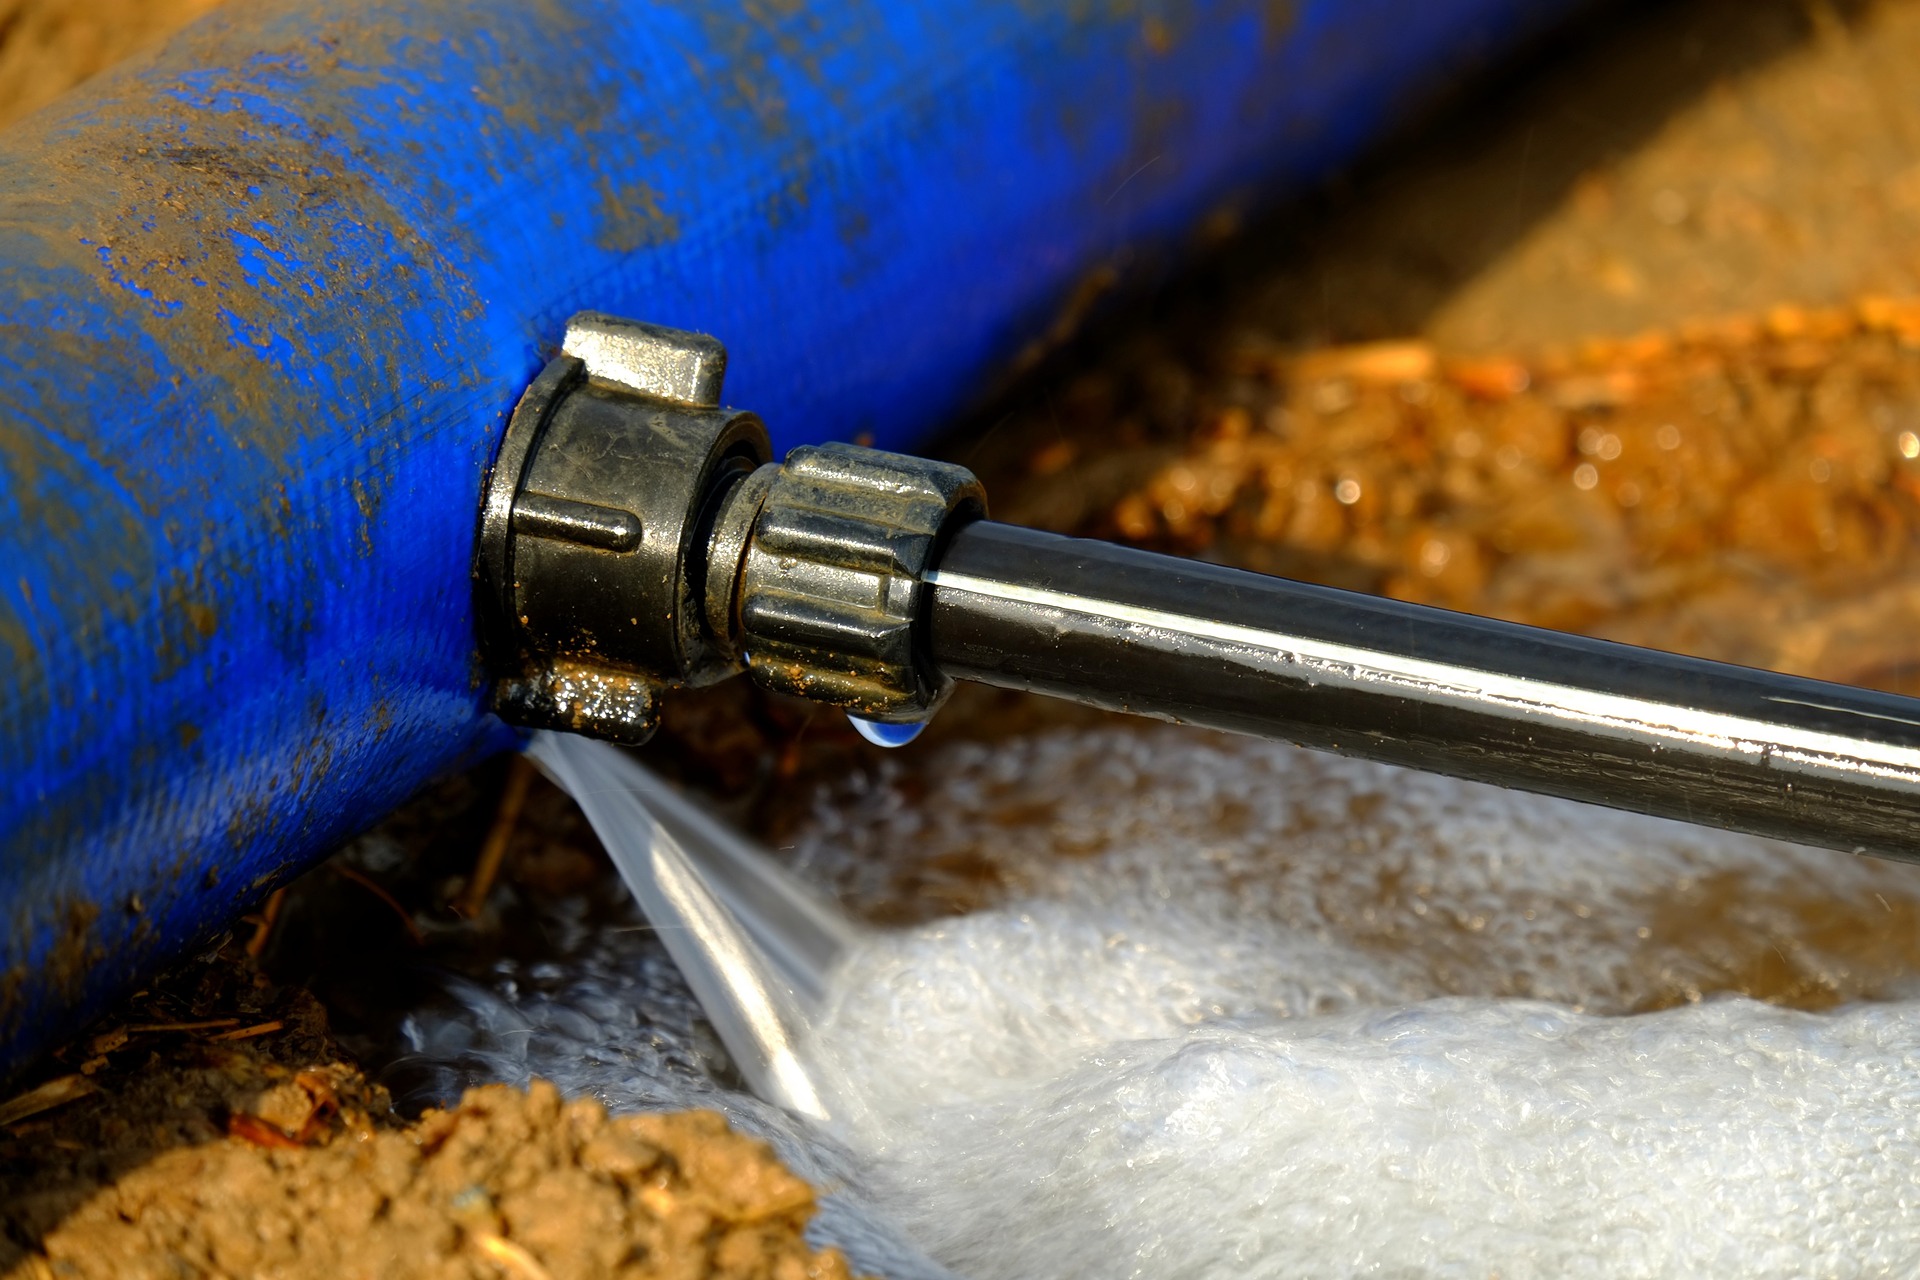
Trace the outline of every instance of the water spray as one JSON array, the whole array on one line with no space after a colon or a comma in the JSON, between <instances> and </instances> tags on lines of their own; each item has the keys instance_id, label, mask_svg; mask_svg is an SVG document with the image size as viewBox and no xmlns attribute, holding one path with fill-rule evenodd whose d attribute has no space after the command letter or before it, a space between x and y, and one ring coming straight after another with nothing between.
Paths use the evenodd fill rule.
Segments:
<instances>
[{"instance_id":1,"label":"water spray","mask_svg":"<svg viewBox=\"0 0 1920 1280\"><path fill-rule=\"evenodd\" d=\"M993 522L979 481L955 465L845 444L798 447L776 464L759 418L720 406L726 351L713 338L583 313L515 411L485 493L476 577L484 649L496 678L494 706L510 722L636 744L652 734L666 691L745 673L765 689L844 708L877 741L909 738L961 678L1649 814L1872 855L1920 861L1920 701L1465 615Z\"/></svg>"},{"instance_id":2,"label":"water spray","mask_svg":"<svg viewBox=\"0 0 1920 1280\"><path fill-rule=\"evenodd\" d=\"M798 1042L826 998L831 975L862 940L862 928L757 846L683 797L628 756L576 735L536 733L527 752L581 807L721 1039L738 1071L755 1094L796 1114L824 1119L827 1105L798 1053Z\"/></svg>"}]
</instances>

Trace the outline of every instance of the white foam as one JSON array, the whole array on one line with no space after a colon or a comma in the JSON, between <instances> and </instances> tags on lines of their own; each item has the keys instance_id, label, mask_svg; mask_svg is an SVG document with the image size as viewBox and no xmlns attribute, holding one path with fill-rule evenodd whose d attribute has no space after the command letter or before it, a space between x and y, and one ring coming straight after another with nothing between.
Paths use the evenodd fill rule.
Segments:
<instances>
[{"instance_id":1,"label":"white foam","mask_svg":"<svg viewBox=\"0 0 1920 1280\"><path fill-rule=\"evenodd\" d=\"M1920 964L1920 869L1771 844L1210 734L1143 728L1051 733L895 757L822 799L795 857L855 905L893 918L930 901L985 901L971 914L895 933L844 970L806 1052L830 1089L837 1122L829 1134L722 1087L686 989L654 936L577 902L550 904L534 929L545 951L457 982L407 1022L405 1066L442 1098L466 1083L542 1075L620 1108L717 1104L827 1190L815 1238L843 1244L861 1270L900 1278L947 1274L921 1250L974 1277L1256 1276L1905 1275L1920 1270L1920 1004L1903 1001ZM1798 1013L1712 993L1758 984L1810 1002L1853 1002L1829 1014Z\"/></svg>"},{"instance_id":2,"label":"white foam","mask_svg":"<svg viewBox=\"0 0 1920 1280\"><path fill-rule=\"evenodd\" d=\"M961 858L1015 882L991 908L895 936L848 969L809 1052L836 1089L837 1136L854 1151L867 1197L944 1263L973 1276L1079 1276L1912 1274L1920 1259L1920 1005L1895 1001L1812 1015L1728 997L1638 1016L1603 1016L1724 987L1772 950L1805 994L1892 995L1911 975L1861 944L1875 927L1910 926L1920 878L1910 869L1713 833L1253 743L1167 731L1067 733L946 753L906 795L883 779L824 804L805 850L813 866L870 902ZM1709 904L1704 932L1662 912L1689 897ZM1099 852L1062 860L1060 846Z\"/></svg>"},{"instance_id":3,"label":"white foam","mask_svg":"<svg viewBox=\"0 0 1920 1280\"><path fill-rule=\"evenodd\" d=\"M1736 986L1768 966L1841 999L1898 995L1920 964L1920 942L1883 936L1920 912L1920 868L1753 839L1244 739L1173 729L1054 732L993 744L950 747L908 781L893 762L821 803L795 858L858 910L897 910L904 893L942 887L943 867L964 865L967 884L952 893L977 896L984 871L1008 881L995 901L1064 904L1098 933L1164 923L1166 932L1203 936L1224 955L1318 946L1325 954L1280 965L1318 1003L1282 1002L1284 1013L1328 1012L1347 998L1369 1003L1456 994L1534 996L1600 1012L1624 1012ZM1255 965L1255 981L1275 981L1276 965Z\"/></svg>"},{"instance_id":4,"label":"white foam","mask_svg":"<svg viewBox=\"0 0 1920 1280\"><path fill-rule=\"evenodd\" d=\"M1173 1035L1117 1041L1064 1062L938 1101L892 1097L866 1116L862 1142L873 1201L942 1261L969 1276L1667 1275L1911 1275L1920 1263L1920 1204L1913 1171L1920 1147L1920 1021L1909 1006L1863 1008L1827 1018L1733 1000L1620 1020L1578 1015L1544 1002L1453 999L1391 1011L1295 1019L1212 1019ZM929 1059L906 1044L904 1062L921 1067Z\"/></svg>"}]
</instances>

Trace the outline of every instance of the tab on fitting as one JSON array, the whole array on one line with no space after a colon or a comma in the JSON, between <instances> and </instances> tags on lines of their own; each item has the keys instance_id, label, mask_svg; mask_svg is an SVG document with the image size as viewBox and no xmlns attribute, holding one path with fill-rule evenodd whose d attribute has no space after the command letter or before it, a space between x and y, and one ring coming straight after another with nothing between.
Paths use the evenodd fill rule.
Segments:
<instances>
[{"instance_id":1,"label":"tab on fitting","mask_svg":"<svg viewBox=\"0 0 1920 1280\"><path fill-rule=\"evenodd\" d=\"M569 320L562 353L581 361L589 378L622 385L638 393L687 405L712 408L719 407L726 365L726 348L712 336L662 327L594 312L583 312Z\"/></svg>"}]
</instances>

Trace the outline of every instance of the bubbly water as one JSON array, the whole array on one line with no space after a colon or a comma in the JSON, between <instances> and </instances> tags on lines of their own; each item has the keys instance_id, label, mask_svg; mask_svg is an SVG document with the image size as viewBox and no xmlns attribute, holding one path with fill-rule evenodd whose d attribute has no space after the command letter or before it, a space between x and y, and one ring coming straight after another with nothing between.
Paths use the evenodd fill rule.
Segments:
<instances>
[{"instance_id":1,"label":"bubbly water","mask_svg":"<svg viewBox=\"0 0 1920 1280\"><path fill-rule=\"evenodd\" d=\"M876 1273L994 1276L1908 1275L1920 1270L1920 1007L1901 998L1920 964L1917 869L1782 846L1240 740L1158 729L1055 732L985 747L946 747L916 776L893 764L825 799L796 857L803 872L863 910L900 913L902 886L931 886L972 912L858 940L797 1033L793 1052L831 1120L801 1121L703 1080L658 1044L698 1039L685 1009L642 1018L607 989L661 969L644 934L594 936L555 961L578 989L467 986L413 1027L417 1051L461 1063L462 1078L547 1076L618 1106L723 1105L829 1191L819 1232ZM1833 1010L1801 1012L1714 993L1743 986Z\"/></svg>"}]
</instances>

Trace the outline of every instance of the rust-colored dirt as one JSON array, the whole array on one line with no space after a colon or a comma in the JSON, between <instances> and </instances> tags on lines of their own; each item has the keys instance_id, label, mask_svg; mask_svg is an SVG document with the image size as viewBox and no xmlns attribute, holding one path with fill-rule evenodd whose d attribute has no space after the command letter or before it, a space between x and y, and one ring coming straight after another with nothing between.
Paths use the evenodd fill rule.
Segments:
<instances>
[{"instance_id":1,"label":"rust-colored dirt","mask_svg":"<svg viewBox=\"0 0 1920 1280\"><path fill-rule=\"evenodd\" d=\"M814 1252L800 1236L814 1203L811 1187L781 1167L761 1143L738 1136L713 1112L610 1117L590 1099L564 1103L552 1086L537 1082L527 1094L502 1085L473 1089L450 1111L432 1111L406 1129L376 1128L363 1121L313 1146L286 1139L280 1121L259 1121L234 1140L169 1149L83 1201L48 1236L26 1272L108 1280L198 1274L332 1278L408 1276L532 1280L563 1277L845 1279L849 1271L837 1252ZM262 1096L260 1109L298 1110L311 1082L307 1074Z\"/></svg>"},{"instance_id":2,"label":"rust-colored dirt","mask_svg":"<svg viewBox=\"0 0 1920 1280\"><path fill-rule=\"evenodd\" d=\"M1778 669L1905 690L1914 681L1920 588L1909 568L1920 527L1920 305L1870 297L1848 307L1772 311L1523 355L1451 356L1418 339L1293 352L1247 338L1219 352L1193 430L1144 473L1097 493L1079 476L1080 530L1397 597ZM1029 458L1030 487L1101 447L1114 425L1097 412L1078 431L1065 428Z\"/></svg>"},{"instance_id":3,"label":"rust-colored dirt","mask_svg":"<svg viewBox=\"0 0 1920 1280\"><path fill-rule=\"evenodd\" d=\"M762 1143L736 1135L712 1112L610 1118L594 1101L565 1102L544 1082L525 1093L500 1085L470 1090L457 1106L404 1123L328 1034L325 1011L305 990L276 988L256 972L237 945L156 985L66 1054L59 1071L0 1110L0 1276L170 1280L180 1276L370 1277L685 1280L834 1280L850 1275L839 1253L810 1249L801 1236L814 1204L812 1188L783 1168Z\"/></svg>"}]
</instances>

